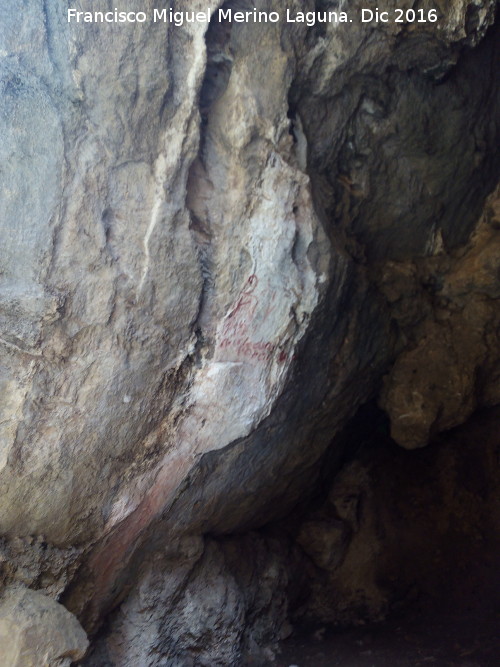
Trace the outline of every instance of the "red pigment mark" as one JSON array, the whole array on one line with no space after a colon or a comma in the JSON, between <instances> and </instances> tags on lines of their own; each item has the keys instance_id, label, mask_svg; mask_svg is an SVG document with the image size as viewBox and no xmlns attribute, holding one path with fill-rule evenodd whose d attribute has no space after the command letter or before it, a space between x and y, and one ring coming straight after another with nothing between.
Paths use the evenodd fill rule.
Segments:
<instances>
[{"instance_id":1,"label":"red pigment mark","mask_svg":"<svg viewBox=\"0 0 500 667\"><path fill-rule=\"evenodd\" d=\"M177 457L167 462L160 468L155 481L137 508L119 524L113 528L102 544L94 551L89 560L88 567L92 573L95 587L95 594L86 610L89 615L86 620L93 625L114 598L114 585L120 575L127 567L136 549L140 544L147 529L165 508L180 483L186 476L194 461L188 456L178 453Z\"/></svg>"},{"instance_id":2,"label":"red pigment mark","mask_svg":"<svg viewBox=\"0 0 500 667\"><path fill-rule=\"evenodd\" d=\"M221 339L218 345L219 350L232 351L237 359L260 361L268 361L276 351L277 345L265 340L256 342L251 341L248 331L249 324L253 319L260 300L254 293L259 281L256 275L252 274L247 280L246 284L235 305L228 315L221 330ZM276 308L276 293L272 293L268 301L267 306L262 315L263 323ZM279 361L285 361L286 357Z\"/></svg>"},{"instance_id":3,"label":"red pigment mark","mask_svg":"<svg viewBox=\"0 0 500 667\"><path fill-rule=\"evenodd\" d=\"M228 321L225 326L230 325L230 319L234 317L238 313L248 310L247 315L251 320L255 312L257 306L259 302L257 297L253 293L258 284L258 277L253 273L247 280L246 289L243 290L234 308L228 316Z\"/></svg>"},{"instance_id":4,"label":"red pigment mark","mask_svg":"<svg viewBox=\"0 0 500 667\"><path fill-rule=\"evenodd\" d=\"M259 301L254 293L259 281L256 275L252 273L247 280L246 284L239 297L236 304L227 317L222 329L222 339L219 344L219 348L223 350L233 350L238 358L242 358L262 361L272 357L274 346L265 341L255 343L250 340L248 334L248 324L253 320Z\"/></svg>"},{"instance_id":5,"label":"red pigment mark","mask_svg":"<svg viewBox=\"0 0 500 667\"><path fill-rule=\"evenodd\" d=\"M246 338L238 338L234 339L228 338L224 338L219 344L221 349L230 349L234 350L238 357L241 358L263 361L270 359L275 351L276 346L269 342L263 341L257 342L253 342Z\"/></svg>"},{"instance_id":6,"label":"red pigment mark","mask_svg":"<svg viewBox=\"0 0 500 667\"><path fill-rule=\"evenodd\" d=\"M249 286L246 293L251 293L249 292L255 291L254 290L258 283L258 279L256 275L257 274L254 274L250 275L247 281L247 285Z\"/></svg>"}]
</instances>

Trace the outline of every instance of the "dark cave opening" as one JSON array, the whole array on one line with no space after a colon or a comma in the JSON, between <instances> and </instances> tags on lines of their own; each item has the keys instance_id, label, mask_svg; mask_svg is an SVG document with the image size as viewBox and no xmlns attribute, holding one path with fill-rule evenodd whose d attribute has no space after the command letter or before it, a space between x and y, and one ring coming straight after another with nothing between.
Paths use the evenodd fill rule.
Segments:
<instances>
[{"instance_id":1,"label":"dark cave opening","mask_svg":"<svg viewBox=\"0 0 500 667\"><path fill-rule=\"evenodd\" d=\"M290 642L299 657L287 648L281 665L407 665L426 664L491 666L498 663L500 626L499 451L500 415L494 401L482 400L484 385L498 386L496 364L498 341L491 328L494 342L480 364L471 369L471 407L446 422L446 402L459 383L444 379L458 358L459 367L474 344L470 339L459 353L442 327L436 326L446 343L440 347L441 368L431 369L435 352L427 317L439 323L444 309L468 310L462 295L452 295L446 286L450 271L449 256L461 256L485 200L498 180L498 122L499 99L496 72L499 24L495 25L479 47L463 53L445 67L440 43L404 41L383 74L377 62L331 91L329 99L314 98L314 84L298 77L290 91L290 108L300 115L309 146L308 167L319 215L329 221L333 243L340 243L386 297L399 340L395 349L406 347L415 364L406 387L395 381L392 396L396 403L404 393L422 395L423 413L441 391L430 426L421 440L412 439L419 426L409 424L407 446L394 424L413 410L411 398L399 412L387 415L373 402L364 405L335 439L324 459L316 496L283 522L308 560L300 573L303 589L292 612L299 638ZM397 631L415 633L413 649L397 648ZM392 119L411 118L406 128L391 129ZM387 200L387 183L393 183L405 201L398 202L397 192ZM419 245L414 276L407 261ZM429 219L436 220L437 237L429 238ZM387 410L387 387L376 400ZM383 285L382 274L395 289L390 295ZM372 647L366 647L366 636L379 636ZM391 433L412 451L404 451L391 437ZM364 645L365 651L348 650L349 645ZM331 638L322 646L317 631ZM346 630L367 623L368 630ZM474 298L476 307L484 298L478 292ZM414 65L425 48L425 59ZM414 115L401 110L408 104Z\"/></svg>"},{"instance_id":2,"label":"dark cave opening","mask_svg":"<svg viewBox=\"0 0 500 667\"><path fill-rule=\"evenodd\" d=\"M280 526L305 555L299 566L290 617L295 632L282 646L283 652L276 665L324 666L347 665L351 667L427 664L492 667L498 663L500 618L500 538L498 528L500 521L500 410L496 409L478 411L466 424L436 437L427 448L407 452L390 439L388 419L373 403L362 407L333 444L349 443L345 460L329 470L326 459L319 495L290 515Z\"/></svg>"}]
</instances>

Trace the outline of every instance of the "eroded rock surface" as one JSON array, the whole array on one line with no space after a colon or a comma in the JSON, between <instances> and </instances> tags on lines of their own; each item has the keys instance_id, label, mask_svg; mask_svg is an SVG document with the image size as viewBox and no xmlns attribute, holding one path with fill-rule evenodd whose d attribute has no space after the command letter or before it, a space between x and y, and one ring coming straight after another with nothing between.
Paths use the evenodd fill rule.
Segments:
<instances>
[{"instance_id":1,"label":"eroded rock surface","mask_svg":"<svg viewBox=\"0 0 500 667\"><path fill-rule=\"evenodd\" d=\"M407 448L424 446L432 434L464 421L476 407L498 403L498 222L487 199L498 181L498 88L495 77L495 1L436 2L441 20L424 26L267 24L187 23L182 27L149 22L135 26L68 24L61 4L53 0L14 3L0 10L0 155L2 163L0 228L4 247L0 266L0 522L3 584L23 583L62 601L94 637L108 615L107 635L94 642L88 665L239 664L247 654L268 660L270 648L283 634L302 553L293 539L251 532L284 516L315 489L331 440L360 405L375 395L385 374L381 403L392 418L394 439ZM348 538L339 522L330 521L316 541L317 524L304 525L298 541L322 567L342 563ZM290 10L319 10L332 3L292 0ZM339 468L349 444L328 451L329 468ZM279 0L258 0L258 8L284 10ZM177 3L179 9L206 9L198 0ZM130 9L151 9L154 3L132 0ZM90 0L88 10L103 9L99 0ZM354 13L363 3L343 2Z\"/></svg>"},{"instance_id":2,"label":"eroded rock surface","mask_svg":"<svg viewBox=\"0 0 500 667\"><path fill-rule=\"evenodd\" d=\"M439 250L435 257L407 264L391 264L383 269L382 282L389 299L395 304L396 316L407 318L412 309L420 307L410 335L407 348L400 354L385 383L380 402L391 418L393 439L407 448L426 446L433 435L465 422L477 408L497 405L500 401L500 326L498 302L500 294L499 196L497 191L488 201L485 212L468 244L450 255ZM402 326L408 332L408 322ZM414 304L408 309L408 300ZM398 295L398 284L402 289Z\"/></svg>"},{"instance_id":3,"label":"eroded rock surface","mask_svg":"<svg viewBox=\"0 0 500 667\"><path fill-rule=\"evenodd\" d=\"M50 667L54 666L67 667L75 661L83 658L89 643L85 633L75 617L62 606L50 598L38 592L20 587L13 587L3 592L0 601L0 650L3 664L15 667Z\"/></svg>"}]
</instances>

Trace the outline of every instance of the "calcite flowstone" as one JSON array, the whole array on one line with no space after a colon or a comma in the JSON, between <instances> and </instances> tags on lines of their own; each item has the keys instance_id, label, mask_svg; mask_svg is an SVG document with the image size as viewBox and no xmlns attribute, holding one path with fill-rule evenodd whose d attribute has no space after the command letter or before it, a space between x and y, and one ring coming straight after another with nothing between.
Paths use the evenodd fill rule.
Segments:
<instances>
[{"instance_id":1,"label":"calcite flowstone","mask_svg":"<svg viewBox=\"0 0 500 667\"><path fill-rule=\"evenodd\" d=\"M89 644L86 634L77 620L65 607L39 592L19 587L13 587L4 591L0 598L0 648L1 664L7 667L66 667L83 657Z\"/></svg>"}]
</instances>

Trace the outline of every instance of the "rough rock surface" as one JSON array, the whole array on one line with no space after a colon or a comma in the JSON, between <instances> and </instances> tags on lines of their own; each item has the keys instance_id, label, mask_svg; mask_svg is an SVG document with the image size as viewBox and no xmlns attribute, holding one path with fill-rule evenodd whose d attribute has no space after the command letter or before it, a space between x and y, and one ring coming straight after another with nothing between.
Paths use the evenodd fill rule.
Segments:
<instances>
[{"instance_id":1,"label":"rough rock surface","mask_svg":"<svg viewBox=\"0 0 500 667\"><path fill-rule=\"evenodd\" d=\"M413 310L414 315L407 347L398 357L385 383L380 402L391 418L393 439L407 448L425 446L433 435L466 421L477 408L498 405L500 401L500 312L498 306L500 295L500 236L500 194L497 190L488 200L484 214L467 245L448 255L441 250L433 257L405 264L392 263L384 268L380 280L388 299L395 304L396 316L406 320L401 327L408 331L408 314Z\"/></svg>"},{"instance_id":2,"label":"rough rock surface","mask_svg":"<svg viewBox=\"0 0 500 667\"><path fill-rule=\"evenodd\" d=\"M2 584L22 583L64 602L94 637L108 616L107 635L95 642L88 665L237 664L247 655L262 656L284 634L299 547L286 537L248 533L284 516L316 486L331 440L357 408L374 395L386 373L381 402L391 417L394 437L403 447L421 447L433 433L461 423L476 407L498 403L498 222L484 202L498 182L498 101L493 0L420 3L439 7L440 21L423 26L266 24L104 25L67 24L61 2L14 0L0 11L0 230L3 246L0 269L0 516ZM311 557L322 565L342 562L346 543L342 527L333 521L311 546ZM291 0L290 10L321 9L336 3ZM349 443L329 451L329 466L339 467ZM299 544L311 542L315 524L303 526ZM258 0L258 8L283 10L279 0ZM168 4L130 0L131 10ZM205 9L203 1L177 3L179 9ZM340 4L354 12L363 4L355 0ZM103 2L89 0L87 9L102 9ZM387 0L380 7L412 6Z\"/></svg>"},{"instance_id":3,"label":"rough rock surface","mask_svg":"<svg viewBox=\"0 0 500 667\"><path fill-rule=\"evenodd\" d=\"M14 667L49 667L53 666L68 667L73 661L81 659L84 655L89 643L85 633L75 617L62 606L50 598L38 592L15 586L4 591L0 600L0 645L2 649L2 664Z\"/></svg>"}]
</instances>

